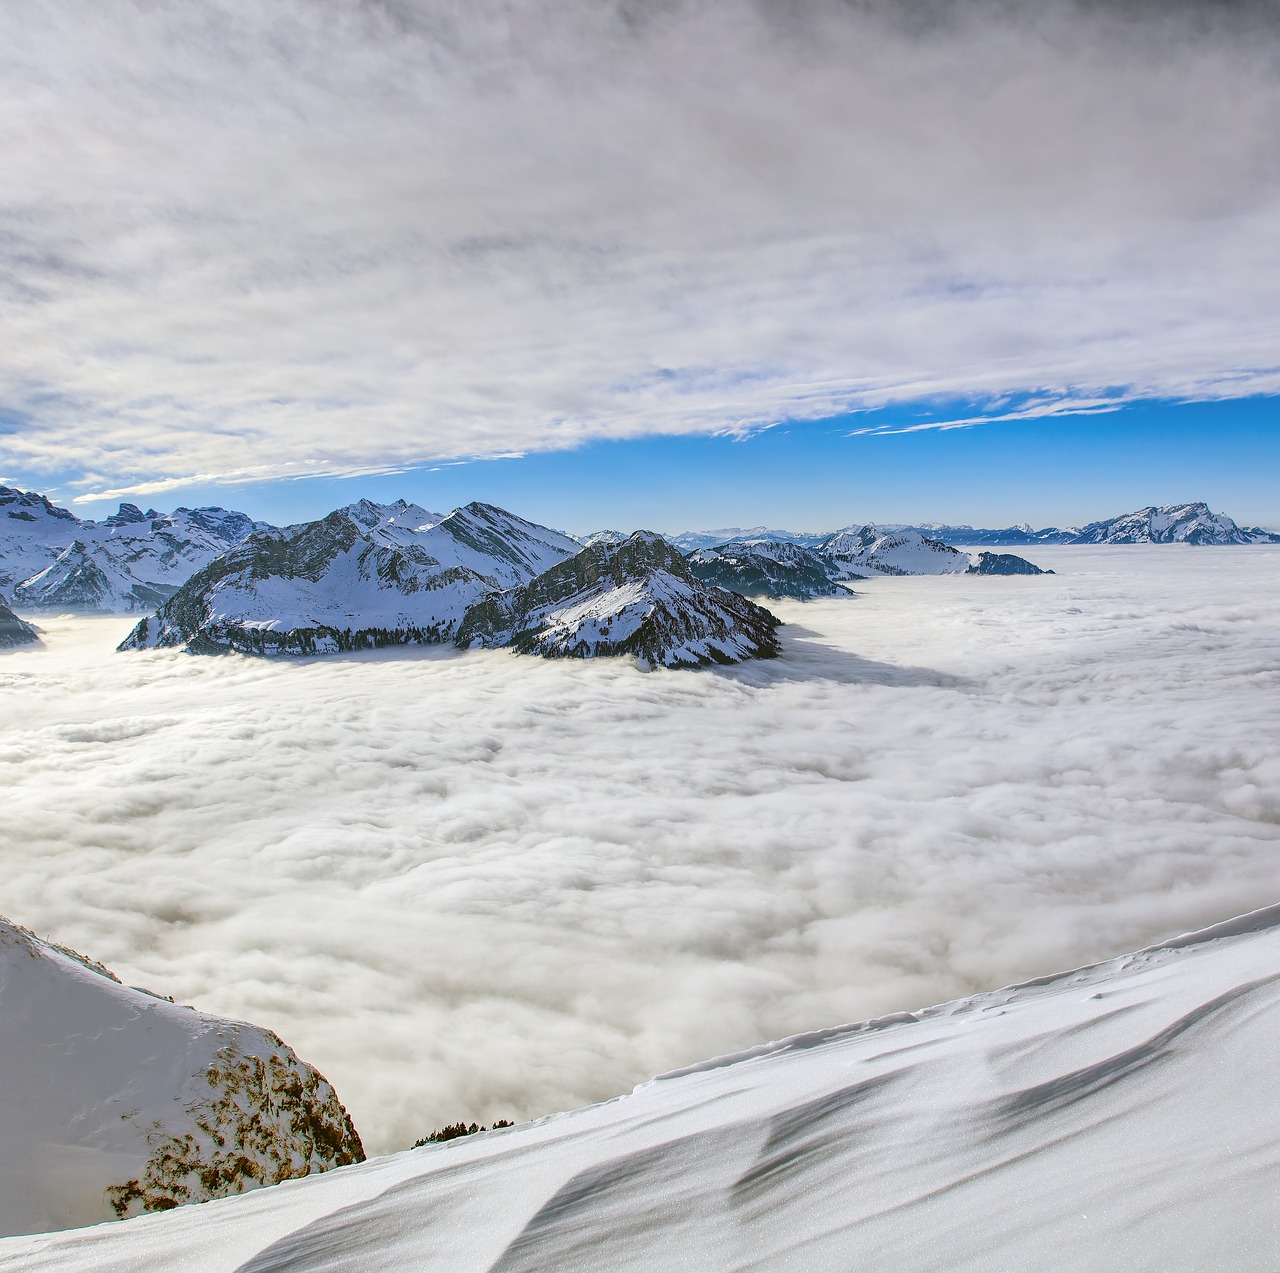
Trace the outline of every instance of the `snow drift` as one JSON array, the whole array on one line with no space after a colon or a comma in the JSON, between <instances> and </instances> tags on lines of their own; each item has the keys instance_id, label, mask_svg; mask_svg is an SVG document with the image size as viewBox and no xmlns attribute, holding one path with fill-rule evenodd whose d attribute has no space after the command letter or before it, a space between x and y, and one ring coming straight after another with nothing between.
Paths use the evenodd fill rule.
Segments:
<instances>
[{"instance_id":1,"label":"snow drift","mask_svg":"<svg viewBox=\"0 0 1280 1273\"><path fill-rule=\"evenodd\" d=\"M1280 906L1102 964L930 1008L794 1037L660 1076L623 1099L514 1129L425 1148L258 1194L91 1232L0 1242L5 1268L25 1271L306 1270L433 1268L521 1273L543 1270L900 1270L1274 1268L1280 1260L1274 1181L1280 1097L1272 1071L1280 1027Z\"/></svg>"}]
</instances>

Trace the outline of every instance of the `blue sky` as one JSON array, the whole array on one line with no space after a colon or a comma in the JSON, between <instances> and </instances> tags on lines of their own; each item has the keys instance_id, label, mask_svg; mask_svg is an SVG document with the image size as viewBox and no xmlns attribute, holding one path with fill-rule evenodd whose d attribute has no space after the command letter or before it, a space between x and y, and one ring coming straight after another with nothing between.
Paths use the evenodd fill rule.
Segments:
<instances>
[{"instance_id":1,"label":"blue sky","mask_svg":"<svg viewBox=\"0 0 1280 1273\"><path fill-rule=\"evenodd\" d=\"M822 530L853 522L934 520L982 525L1076 524L1150 504L1201 499L1243 523L1280 526L1280 397L1259 397L1214 403L1144 402L1101 414L986 423L960 429L854 435L854 430L877 426L900 428L929 419L927 412L897 408L819 422L778 426L742 439L688 436L591 443L574 449L354 478L278 481L233 487L193 486L150 501L162 507L216 502L278 523L310 519L363 496L385 501L403 497L441 512L476 498L501 505L538 521L578 532L607 526L627 530L642 526L670 533L692 528L759 525ZM101 516L114 502L75 507L80 515Z\"/></svg>"}]
</instances>

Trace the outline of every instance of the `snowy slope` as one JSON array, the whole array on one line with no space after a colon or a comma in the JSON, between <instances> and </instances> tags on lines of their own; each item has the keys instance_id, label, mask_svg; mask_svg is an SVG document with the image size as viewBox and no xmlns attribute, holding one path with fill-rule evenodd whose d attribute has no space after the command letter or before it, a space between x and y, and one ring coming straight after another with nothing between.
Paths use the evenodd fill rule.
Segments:
<instances>
[{"instance_id":1,"label":"snowy slope","mask_svg":"<svg viewBox=\"0 0 1280 1273\"><path fill-rule=\"evenodd\" d=\"M2 594L0 597L0 649L37 644L40 638L36 629L31 625L20 619L11 609Z\"/></svg>"},{"instance_id":2,"label":"snowy slope","mask_svg":"<svg viewBox=\"0 0 1280 1273\"><path fill-rule=\"evenodd\" d=\"M837 572L830 561L815 551L793 542L769 539L754 539L728 542L712 548L699 548L688 555L689 568L696 578L749 596L761 595L776 598L808 599L819 596L843 595L848 591L833 580Z\"/></svg>"},{"instance_id":3,"label":"snowy slope","mask_svg":"<svg viewBox=\"0 0 1280 1273\"><path fill-rule=\"evenodd\" d=\"M104 968L0 919L0 1068L6 1097L0 1104L0 1233L11 1234L77 1226L233 1193L362 1159L358 1137L330 1085L269 1031L197 1012L122 985Z\"/></svg>"},{"instance_id":4,"label":"snowy slope","mask_svg":"<svg viewBox=\"0 0 1280 1273\"><path fill-rule=\"evenodd\" d=\"M254 535L195 574L151 617L140 622L121 649L184 646L194 652L236 651L260 654L313 654L378 645L439 642L450 639L469 607L491 592L522 584L581 549L573 539L485 504L474 503L441 517L409 504L377 505L363 500L315 522Z\"/></svg>"},{"instance_id":5,"label":"snowy slope","mask_svg":"<svg viewBox=\"0 0 1280 1273\"><path fill-rule=\"evenodd\" d=\"M841 577L849 579L873 575L965 574L971 563L969 555L913 531L888 532L868 525L848 528L830 536L821 543L818 552L838 569Z\"/></svg>"},{"instance_id":6,"label":"snowy slope","mask_svg":"<svg viewBox=\"0 0 1280 1273\"><path fill-rule=\"evenodd\" d=\"M0 587L10 591L13 586L47 567L61 551L72 543L83 523L69 511L53 504L42 495L0 485Z\"/></svg>"},{"instance_id":7,"label":"snowy slope","mask_svg":"<svg viewBox=\"0 0 1280 1273\"><path fill-rule=\"evenodd\" d=\"M459 646L506 647L547 657L587 657L632 654L653 666L695 666L777 655L776 617L736 593L702 583L694 577L680 551L652 532L636 532L621 544L599 541L539 576L527 586L488 598L469 613L456 634Z\"/></svg>"},{"instance_id":8,"label":"snowy slope","mask_svg":"<svg viewBox=\"0 0 1280 1273\"><path fill-rule=\"evenodd\" d=\"M44 496L0 487L0 584L12 585L14 603L20 610L37 609L124 612L154 609L173 593L194 571L254 531L267 528L242 513L218 508L178 509L167 515L126 503L101 522L84 521L50 503Z\"/></svg>"},{"instance_id":9,"label":"snowy slope","mask_svg":"<svg viewBox=\"0 0 1280 1273\"><path fill-rule=\"evenodd\" d=\"M1275 1192L1280 1097L1273 1066L1280 1035L1280 906L1107 963L920 1011L792 1038L659 1077L622 1099L518 1128L425 1148L243 1197L91 1231L0 1242L5 1269L148 1273L161 1270L370 1270L420 1268L531 1273L535 1270L936 1270L1273 1269L1280 1266L1280 1209Z\"/></svg>"}]
</instances>

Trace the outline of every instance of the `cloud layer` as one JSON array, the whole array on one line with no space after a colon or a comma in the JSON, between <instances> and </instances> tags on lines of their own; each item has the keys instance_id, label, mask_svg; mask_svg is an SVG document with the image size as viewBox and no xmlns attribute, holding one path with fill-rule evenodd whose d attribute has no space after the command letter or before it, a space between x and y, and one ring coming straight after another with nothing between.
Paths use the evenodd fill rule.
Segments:
<instances>
[{"instance_id":1,"label":"cloud layer","mask_svg":"<svg viewBox=\"0 0 1280 1273\"><path fill-rule=\"evenodd\" d=\"M931 1002L1105 956L1275 900L1280 833L1280 727L1272 707L1280 678L1280 551L1042 549L1060 575L1038 579L909 578L869 581L861 597L785 607L784 658L717 672L642 674L627 662L551 663L495 652L425 652L289 663L110 653L120 620L53 620L44 652L6 655L0 665L0 863L8 915L104 961L130 981L273 1028L334 1082L373 1151L402 1147L447 1119L533 1116L618 1094L652 1073L777 1036Z\"/></svg>"},{"instance_id":2,"label":"cloud layer","mask_svg":"<svg viewBox=\"0 0 1280 1273\"><path fill-rule=\"evenodd\" d=\"M1280 388L1275 352L1280 326L1270 282L1280 271L1280 83L1274 5L924 4L672 0L672 4L311 0L265 6L230 0L184 4L74 3L0 15L0 134L8 177L0 218L0 333L9 352L0 376L4 471L64 478L83 493L160 491L179 483L372 470L449 457L567 446L590 437L739 429L925 395L1228 395Z\"/></svg>"}]
</instances>

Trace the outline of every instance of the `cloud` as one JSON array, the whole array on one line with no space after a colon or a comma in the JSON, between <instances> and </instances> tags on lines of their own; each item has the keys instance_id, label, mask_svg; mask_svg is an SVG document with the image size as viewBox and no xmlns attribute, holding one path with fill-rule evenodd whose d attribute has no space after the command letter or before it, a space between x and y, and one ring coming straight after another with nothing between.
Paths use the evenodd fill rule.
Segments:
<instances>
[{"instance_id":1,"label":"cloud","mask_svg":"<svg viewBox=\"0 0 1280 1273\"><path fill-rule=\"evenodd\" d=\"M495 652L432 651L290 663L110 653L124 620L45 620L47 649L0 660L0 781L7 796L0 845L6 913L164 994L273 1028L335 1083L372 1150L400 1148L447 1120L536 1116L619 1094L650 1074L784 1034L934 1002L1114 954L1273 901L1280 834L1280 735L1274 710L1280 555L1266 549L1040 549L1059 575L1038 579L887 579L868 582L860 598L787 606L782 660L704 673L640 673L628 662L552 663Z\"/></svg>"},{"instance_id":2,"label":"cloud","mask_svg":"<svg viewBox=\"0 0 1280 1273\"><path fill-rule=\"evenodd\" d=\"M1277 390L1276 218L1280 208L1280 82L1273 6L965 3L961 5L681 0L659 5L483 0L470 4L296 0L266 7L233 0L181 5L83 2L0 16L0 134L8 176L0 221L0 400L5 471L55 475L76 490L134 493L188 481L341 473L659 433L736 432L895 401L1008 394L1213 396Z\"/></svg>"}]
</instances>

